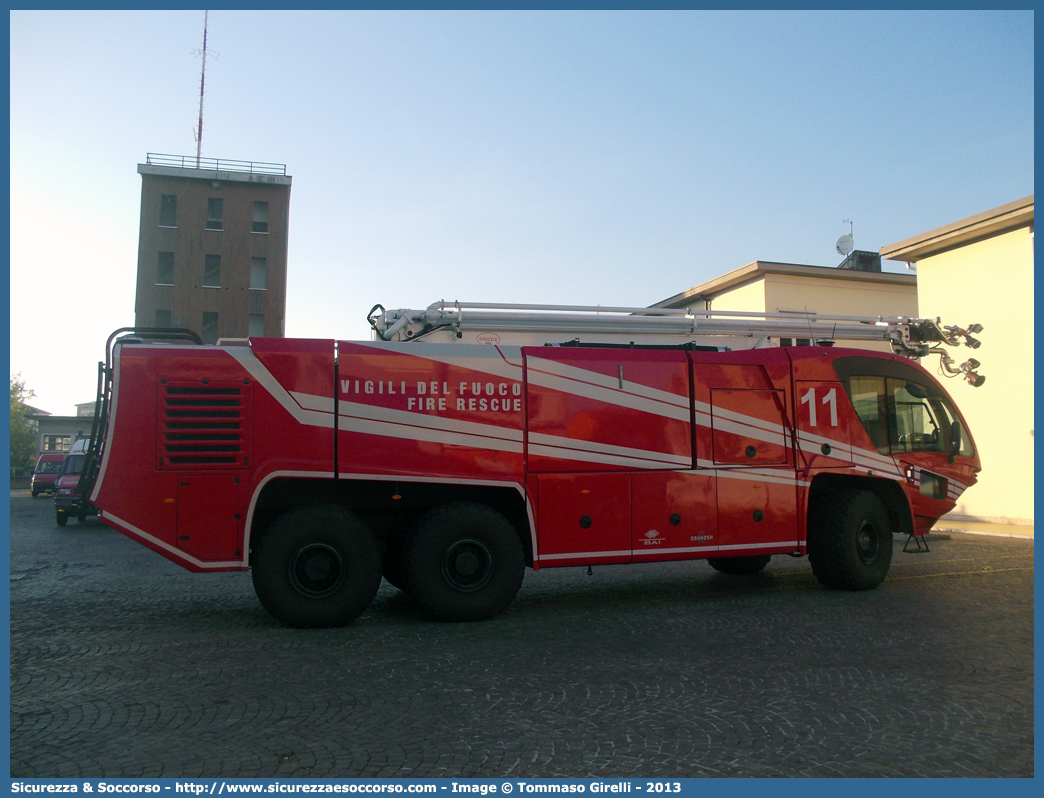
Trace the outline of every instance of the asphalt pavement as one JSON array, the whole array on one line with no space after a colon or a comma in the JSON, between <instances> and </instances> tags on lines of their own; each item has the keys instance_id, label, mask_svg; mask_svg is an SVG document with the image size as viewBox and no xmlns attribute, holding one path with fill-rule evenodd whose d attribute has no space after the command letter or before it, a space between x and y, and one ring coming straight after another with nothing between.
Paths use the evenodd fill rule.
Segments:
<instances>
[{"instance_id":1,"label":"asphalt pavement","mask_svg":"<svg viewBox=\"0 0 1044 798\"><path fill-rule=\"evenodd\" d=\"M385 583L364 616L341 629L295 630L282 627L260 608L247 573L190 574L96 521L56 527L52 500L11 491L11 774L16 777L402 777L997 776L1033 776L1033 540L957 533L930 535L931 553L907 554L896 536L891 574L878 589L863 593L832 592L816 583L806 559L777 557L756 577L729 577L699 562L527 571L520 594L506 611L488 622L455 624L431 620L411 597Z\"/></svg>"}]
</instances>

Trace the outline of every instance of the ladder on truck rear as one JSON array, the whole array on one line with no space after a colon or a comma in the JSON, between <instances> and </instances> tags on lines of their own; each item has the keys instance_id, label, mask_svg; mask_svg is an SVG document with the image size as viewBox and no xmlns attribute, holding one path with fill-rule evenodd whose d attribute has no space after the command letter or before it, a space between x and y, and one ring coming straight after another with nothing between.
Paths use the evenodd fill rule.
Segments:
<instances>
[{"instance_id":1,"label":"ladder on truck rear","mask_svg":"<svg viewBox=\"0 0 1044 798\"><path fill-rule=\"evenodd\" d=\"M178 328L124 327L116 330L109 337L106 344L106 361L98 363L98 379L93 422L82 471L76 490L80 498L76 514L89 514L93 509L90 500L100 469L103 455L102 448L107 429L112 393L113 367L112 359L114 342L121 335L120 342L143 342L147 339L159 339L165 341L189 341L201 345L201 339L194 331Z\"/></svg>"},{"instance_id":2,"label":"ladder on truck rear","mask_svg":"<svg viewBox=\"0 0 1044 798\"><path fill-rule=\"evenodd\" d=\"M961 375L976 387L986 379L977 373L980 362L972 358L958 365L943 346L979 348L980 343L974 336L982 331L982 325L944 326L940 319L789 312L758 312L681 308L543 305L438 301L424 309L387 309L376 304L366 316L378 341L577 346L650 346L731 350L771 347L790 338L828 347L838 341L888 344L893 352L915 359L937 353L945 375Z\"/></svg>"}]
</instances>

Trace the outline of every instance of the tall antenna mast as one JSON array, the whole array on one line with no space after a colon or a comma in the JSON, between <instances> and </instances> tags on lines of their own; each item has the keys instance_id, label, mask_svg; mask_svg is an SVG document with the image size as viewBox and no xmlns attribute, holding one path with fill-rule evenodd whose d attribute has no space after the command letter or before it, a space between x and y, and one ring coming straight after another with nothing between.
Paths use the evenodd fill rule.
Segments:
<instances>
[{"instance_id":1,"label":"tall antenna mast","mask_svg":"<svg viewBox=\"0 0 1044 798\"><path fill-rule=\"evenodd\" d=\"M207 30L208 16L209 12L205 10L202 53L202 63L200 87L199 112L198 119L198 129L196 137L197 146L196 157L196 169L200 168L202 136L203 122L203 111L206 61L207 51Z\"/></svg>"}]
</instances>

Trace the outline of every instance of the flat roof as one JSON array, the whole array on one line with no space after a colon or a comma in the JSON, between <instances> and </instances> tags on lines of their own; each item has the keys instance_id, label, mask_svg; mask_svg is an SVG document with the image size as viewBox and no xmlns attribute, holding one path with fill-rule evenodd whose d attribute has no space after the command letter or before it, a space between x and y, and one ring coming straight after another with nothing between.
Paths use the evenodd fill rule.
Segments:
<instances>
[{"instance_id":1,"label":"flat roof","mask_svg":"<svg viewBox=\"0 0 1044 798\"><path fill-rule=\"evenodd\" d=\"M185 178L199 180L227 182L239 182L283 186L291 186L292 178L288 175L244 172L228 170L203 169L145 164L137 164L138 174L146 175Z\"/></svg>"},{"instance_id":2,"label":"flat roof","mask_svg":"<svg viewBox=\"0 0 1044 798\"><path fill-rule=\"evenodd\" d=\"M677 308L683 307L694 298L710 299L726 290L751 282L771 274L869 283L901 285L916 285L916 275L912 275L883 272L868 272L830 267L774 262L756 261L654 304L649 307Z\"/></svg>"},{"instance_id":3,"label":"flat roof","mask_svg":"<svg viewBox=\"0 0 1044 798\"><path fill-rule=\"evenodd\" d=\"M881 248L880 253L883 259L913 262L958 246L1032 224L1034 217L1034 194L1016 201Z\"/></svg>"}]
</instances>

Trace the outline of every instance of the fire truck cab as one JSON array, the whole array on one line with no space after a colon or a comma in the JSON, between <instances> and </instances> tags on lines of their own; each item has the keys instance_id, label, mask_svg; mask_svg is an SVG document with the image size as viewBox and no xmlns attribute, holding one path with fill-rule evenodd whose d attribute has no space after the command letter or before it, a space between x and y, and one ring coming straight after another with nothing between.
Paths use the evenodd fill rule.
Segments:
<instances>
[{"instance_id":1,"label":"fire truck cab","mask_svg":"<svg viewBox=\"0 0 1044 798\"><path fill-rule=\"evenodd\" d=\"M816 578L833 589L866 590L882 583L890 566L893 534L924 535L976 479L980 466L970 433L952 400L931 374L904 355L830 346L780 347L771 344L731 352L690 338L680 344L565 341L563 345L516 345L487 330L487 343L260 339L211 346L133 341L113 346L98 468L86 484L104 522L192 571L251 570L258 598L277 619L292 626L344 625L365 610L383 578L409 592L437 618L472 621L493 616L512 602L526 569L698 559L727 574L757 574L775 554L808 555Z\"/></svg>"}]
</instances>

